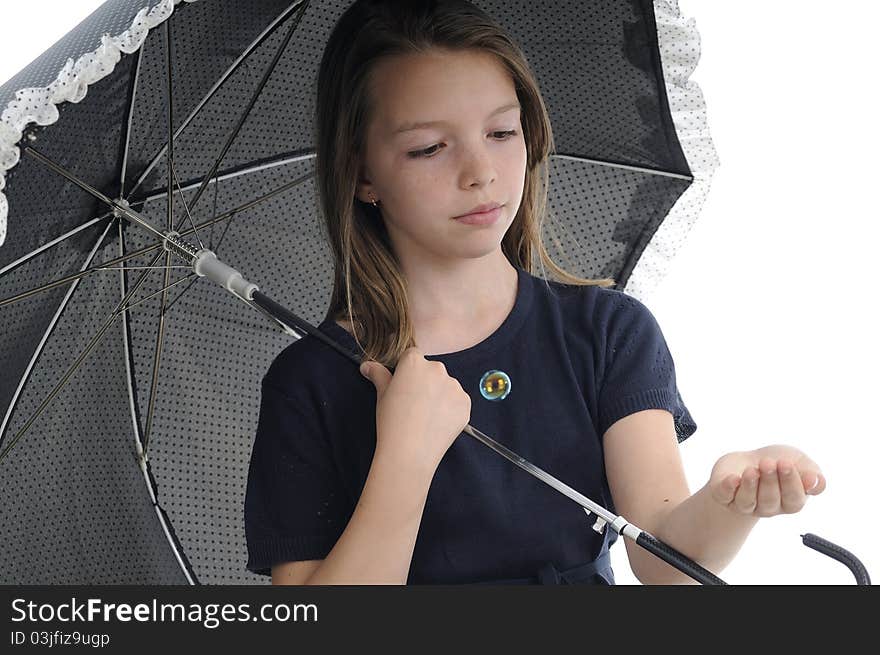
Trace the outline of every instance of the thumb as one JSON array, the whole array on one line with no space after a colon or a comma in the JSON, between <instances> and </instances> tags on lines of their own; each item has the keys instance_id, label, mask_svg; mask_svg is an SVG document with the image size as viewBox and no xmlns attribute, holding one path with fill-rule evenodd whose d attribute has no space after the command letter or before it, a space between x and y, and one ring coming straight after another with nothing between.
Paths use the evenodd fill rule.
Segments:
<instances>
[{"instance_id":1,"label":"thumb","mask_svg":"<svg viewBox=\"0 0 880 655\"><path fill-rule=\"evenodd\" d=\"M381 397L388 385L392 377L390 372L385 366L378 362L370 360L362 363L360 369L361 374L372 382L377 390L377 394Z\"/></svg>"},{"instance_id":2,"label":"thumb","mask_svg":"<svg viewBox=\"0 0 880 655\"><path fill-rule=\"evenodd\" d=\"M734 499L741 483L741 476L734 474L729 474L720 479L715 479L710 484L710 489L712 497L718 502L724 505L729 505Z\"/></svg>"}]
</instances>

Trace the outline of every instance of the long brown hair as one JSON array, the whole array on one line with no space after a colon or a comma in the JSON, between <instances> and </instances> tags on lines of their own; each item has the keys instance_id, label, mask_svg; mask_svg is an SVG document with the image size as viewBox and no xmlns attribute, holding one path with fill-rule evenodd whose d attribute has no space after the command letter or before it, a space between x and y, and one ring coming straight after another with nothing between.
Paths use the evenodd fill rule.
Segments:
<instances>
[{"instance_id":1,"label":"long brown hair","mask_svg":"<svg viewBox=\"0 0 880 655\"><path fill-rule=\"evenodd\" d=\"M550 122L536 79L522 51L490 16L466 0L357 0L340 16L325 47L317 79L315 129L317 194L334 258L334 284L329 311L329 318L349 320L355 339L368 358L393 368L406 348L416 345L408 310L407 287L378 208L354 197L372 110L369 82L371 69L384 57L427 52L431 49L481 51L494 54L512 76L521 108L523 135L528 149L523 197L518 212L501 242L502 251L511 263L532 274L535 254L545 280L548 267L559 282L575 285L614 286L614 279L584 279L567 272L551 259L540 236L547 211L548 158L555 150Z\"/></svg>"}]
</instances>

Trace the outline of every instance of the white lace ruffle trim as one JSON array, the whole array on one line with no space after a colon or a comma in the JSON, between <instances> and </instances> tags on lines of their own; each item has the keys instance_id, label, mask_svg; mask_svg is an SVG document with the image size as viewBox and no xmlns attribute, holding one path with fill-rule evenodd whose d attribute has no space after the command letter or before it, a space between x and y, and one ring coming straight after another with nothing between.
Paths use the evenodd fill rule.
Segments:
<instances>
[{"instance_id":1,"label":"white lace ruffle trim","mask_svg":"<svg viewBox=\"0 0 880 655\"><path fill-rule=\"evenodd\" d=\"M699 86L689 79L696 67L700 57L700 37L693 18L685 19L680 12L677 0L653 0L664 79L672 117L678 138L694 178L690 186L672 208L648 244L632 272L625 289L626 293L644 301L666 275L670 263L686 239L688 234L701 212L715 170L720 164L709 132L704 99Z\"/></svg>"},{"instance_id":2,"label":"white lace ruffle trim","mask_svg":"<svg viewBox=\"0 0 880 655\"><path fill-rule=\"evenodd\" d=\"M75 61L69 58L52 83L45 87L32 87L19 90L0 115L0 247L4 243L6 235L8 208L8 202L4 193L6 172L19 162L20 152L16 145L21 141L25 129L29 124L50 125L58 121L59 113L56 105L66 102L78 103L86 97L88 87L111 73L120 59L122 53L130 54L136 52L143 44L149 31L169 18L177 5L183 2L191 3L198 0L163 0L152 7L146 6L137 12L130 27L117 36L103 35L98 48L81 56Z\"/></svg>"}]
</instances>

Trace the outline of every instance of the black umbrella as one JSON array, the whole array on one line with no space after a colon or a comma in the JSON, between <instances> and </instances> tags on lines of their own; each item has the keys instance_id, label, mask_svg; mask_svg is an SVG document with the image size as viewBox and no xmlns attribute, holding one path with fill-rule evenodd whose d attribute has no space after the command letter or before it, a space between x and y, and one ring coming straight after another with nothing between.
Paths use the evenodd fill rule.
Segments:
<instances>
[{"instance_id":1,"label":"black umbrella","mask_svg":"<svg viewBox=\"0 0 880 655\"><path fill-rule=\"evenodd\" d=\"M333 282L332 256L315 216L311 86L326 36L349 2L191 0L140 7L147 0L110 0L0 89L0 191L0 312L3 328L0 394L0 478L3 580L15 583L234 583L264 581L247 572L241 509L251 443L258 411L260 376L289 339L311 333L357 364L361 360L312 326L324 317ZM612 277L635 296L655 285L698 213L715 161L697 89L686 80L697 59L671 44L695 46L696 33L668 2L607 2L476 3L504 24L525 49L542 83L557 137L557 152L551 163L551 209L565 227L565 251L554 256L569 270L584 277ZM719 578L534 466L470 425L464 431L596 514L597 531L608 525L703 582L720 583ZM589 228L590 244L579 245L577 237ZM220 284L196 283L202 275Z\"/></svg>"}]
</instances>

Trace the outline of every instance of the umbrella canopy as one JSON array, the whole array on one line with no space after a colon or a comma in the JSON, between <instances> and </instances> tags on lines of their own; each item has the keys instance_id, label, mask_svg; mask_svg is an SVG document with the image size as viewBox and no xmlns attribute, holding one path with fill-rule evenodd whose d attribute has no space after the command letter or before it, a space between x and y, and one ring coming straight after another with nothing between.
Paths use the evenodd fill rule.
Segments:
<instances>
[{"instance_id":1,"label":"umbrella canopy","mask_svg":"<svg viewBox=\"0 0 880 655\"><path fill-rule=\"evenodd\" d=\"M170 228L207 247L313 325L324 320L332 291L333 259L319 217L314 180L314 87L324 42L349 2L194 0L110 0L0 89L0 419L0 577L6 584L226 584L268 582L248 572L242 510L251 445L257 422L261 377L276 354L295 337L222 288L201 280L162 248L161 235ZM548 250L561 266L582 277L614 277L622 290L642 299L658 283L698 215L717 161L707 130L701 92L689 79L700 53L695 25L682 18L674 1L561 0L552 3L475 1L504 26L525 52L541 84L557 146L550 163ZM73 176L108 198L124 200L151 223L153 230L118 216L69 177Z\"/></svg>"}]
</instances>

